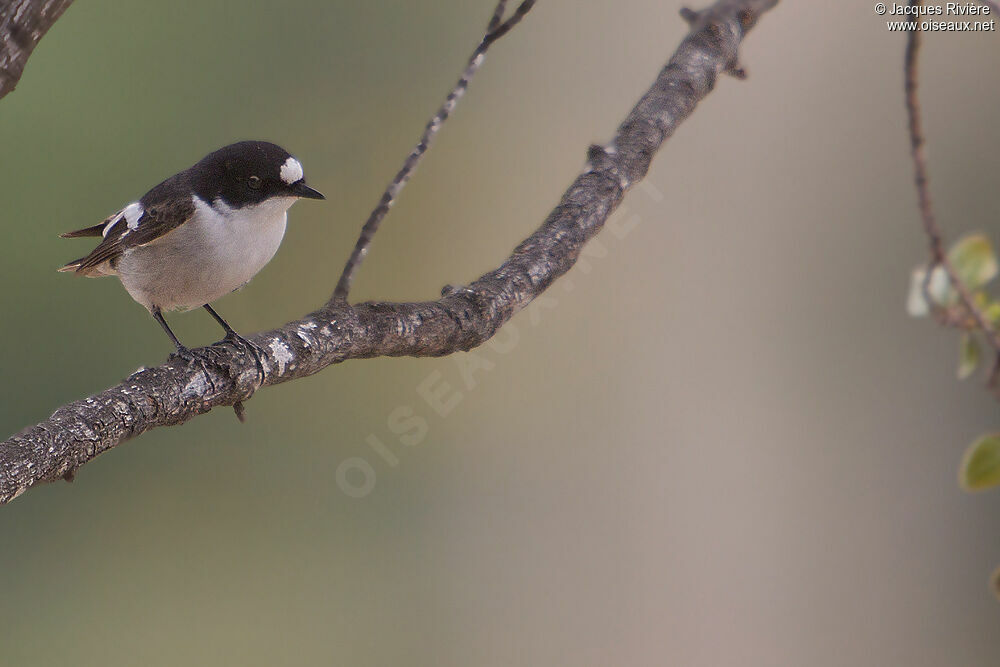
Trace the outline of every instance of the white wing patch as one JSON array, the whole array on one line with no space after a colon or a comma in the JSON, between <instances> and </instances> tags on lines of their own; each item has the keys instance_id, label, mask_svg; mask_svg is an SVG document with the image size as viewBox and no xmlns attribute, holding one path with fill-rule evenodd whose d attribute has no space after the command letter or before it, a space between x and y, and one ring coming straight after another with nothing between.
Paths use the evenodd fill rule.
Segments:
<instances>
[{"instance_id":1,"label":"white wing patch","mask_svg":"<svg viewBox=\"0 0 1000 667\"><path fill-rule=\"evenodd\" d=\"M133 202L124 208L109 221L102 231L102 236L106 238L112 228L123 219L126 221L128 229L123 235L127 235L129 232L138 228L139 221L145 211L139 202Z\"/></svg>"},{"instance_id":2,"label":"white wing patch","mask_svg":"<svg viewBox=\"0 0 1000 667\"><path fill-rule=\"evenodd\" d=\"M144 209L140 203L135 202L128 205L123 211L123 215L126 221L129 230L133 230L137 229L140 219L144 213Z\"/></svg>"},{"instance_id":3,"label":"white wing patch","mask_svg":"<svg viewBox=\"0 0 1000 667\"><path fill-rule=\"evenodd\" d=\"M302 179L304 174L302 166L295 158L289 157L284 163L280 170L280 177L285 184L291 185Z\"/></svg>"}]
</instances>

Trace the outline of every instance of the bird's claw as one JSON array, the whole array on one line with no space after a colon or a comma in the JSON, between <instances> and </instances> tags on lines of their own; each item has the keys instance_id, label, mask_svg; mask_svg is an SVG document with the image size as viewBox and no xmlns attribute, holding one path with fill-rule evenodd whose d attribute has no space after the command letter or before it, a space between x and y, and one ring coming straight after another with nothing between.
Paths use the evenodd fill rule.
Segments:
<instances>
[{"instance_id":1,"label":"bird's claw","mask_svg":"<svg viewBox=\"0 0 1000 667\"><path fill-rule=\"evenodd\" d=\"M198 367L210 381L209 366L225 374L231 373L231 369L216 356L220 352L213 346L193 350L186 347L178 347L176 351L169 356L169 360L180 360L185 362L189 368ZM229 332L220 343L228 343L238 350L247 352L253 357L258 371L259 383L263 383L265 376L265 370L262 358L264 351L260 346L234 332ZM242 422L246 421L245 410L241 399L232 406L238 419Z\"/></svg>"},{"instance_id":2,"label":"bird's claw","mask_svg":"<svg viewBox=\"0 0 1000 667\"><path fill-rule=\"evenodd\" d=\"M197 366L207 372L208 365L219 367L218 361L204 348L195 350L185 347L178 347L175 352L169 355L168 360L178 360L183 361L190 367Z\"/></svg>"},{"instance_id":3,"label":"bird's claw","mask_svg":"<svg viewBox=\"0 0 1000 667\"><path fill-rule=\"evenodd\" d=\"M195 350L186 347L180 346L175 351L168 356L168 361L179 360L185 362L189 369L197 368L204 375L207 382L211 385L214 392L214 382L212 382L212 375L209 371L210 366L218 371L225 373L226 369L211 353L209 348L202 348Z\"/></svg>"},{"instance_id":4,"label":"bird's claw","mask_svg":"<svg viewBox=\"0 0 1000 667\"><path fill-rule=\"evenodd\" d=\"M263 382L265 375L265 368L263 362L263 357L265 353L262 347L255 343L245 338L234 331L228 332L222 341L232 344L235 348L246 350L254 359L260 378L260 382Z\"/></svg>"}]
</instances>

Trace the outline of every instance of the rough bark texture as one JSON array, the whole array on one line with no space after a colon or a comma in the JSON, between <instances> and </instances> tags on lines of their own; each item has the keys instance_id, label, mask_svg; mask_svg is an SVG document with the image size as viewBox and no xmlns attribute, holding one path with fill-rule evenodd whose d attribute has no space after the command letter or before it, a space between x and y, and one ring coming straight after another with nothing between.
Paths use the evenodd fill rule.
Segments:
<instances>
[{"instance_id":1,"label":"rough bark texture","mask_svg":"<svg viewBox=\"0 0 1000 667\"><path fill-rule=\"evenodd\" d=\"M190 368L178 361L139 371L115 387L58 409L48 420L28 428L0 444L0 503L9 501L37 483L71 477L80 466L113 447L152 428L180 424L215 407L228 406L250 397L259 386L275 384L310 375L343 360L384 356L437 356L474 348L490 338L510 318L573 266L584 244L598 233L628 189L644 177L657 150L713 87L721 72L740 72L736 59L739 42L761 13L773 7L778 0L720 0L706 11L682 13L693 27L647 93L639 100L608 145L590 147L587 168L577 177L539 229L517 247L503 265L465 287L446 290L440 300L416 303L365 303L353 305L334 297L321 309L277 329L250 337L263 348L264 376L260 377L253 358L221 343L210 348L220 361L220 369Z\"/></svg>"},{"instance_id":2,"label":"rough bark texture","mask_svg":"<svg viewBox=\"0 0 1000 667\"><path fill-rule=\"evenodd\" d=\"M69 6L73 0L0 0L0 99L12 91L21 77L26 63L33 50L42 37Z\"/></svg>"}]
</instances>

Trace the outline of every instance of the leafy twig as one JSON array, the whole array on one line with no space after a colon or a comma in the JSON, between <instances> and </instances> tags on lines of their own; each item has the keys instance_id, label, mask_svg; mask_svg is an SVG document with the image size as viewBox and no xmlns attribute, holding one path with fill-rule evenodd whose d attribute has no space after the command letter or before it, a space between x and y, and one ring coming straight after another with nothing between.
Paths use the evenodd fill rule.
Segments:
<instances>
[{"instance_id":1,"label":"leafy twig","mask_svg":"<svg viewBox=\"0 0 1000 667\"><path fill-rule=\"evenodd\" d=\"M911 149L919 207L925 233L928 239L931 261L924 278L924 293L929 305L934 305L928 294L928 285L935 267L941 266L948 278L950 284L958 295L961 304L988 341L1000 360L1000 336L975 301L968 287L958 274L944 249L943 235L935 215L929 190L929 182L919 101L917 93L918 83L918 56L920 45L920 31L918 22L917 28L908 32L904 61L905 99L909 122ZM989 382L995 385L1000 367L999 363L995 366ZM940 321L947 323L954 320L941 317L941 308L936 308ZM910 7L922 5L922 0L909 0Z\"/></svg>"}]
</instances>

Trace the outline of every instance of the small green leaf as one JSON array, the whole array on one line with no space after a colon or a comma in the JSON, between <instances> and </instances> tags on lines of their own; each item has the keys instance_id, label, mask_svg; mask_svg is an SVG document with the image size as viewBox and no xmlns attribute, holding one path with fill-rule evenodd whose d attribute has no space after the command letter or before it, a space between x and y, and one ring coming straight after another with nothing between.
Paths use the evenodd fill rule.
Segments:
<instances>
[{"instance_id":1,"label":"small green leaf","mask_svg":"<svg viewBox=\"0 0 1000 667\"><path fill-rule=\"evenodd\" d=\"M961 486L968 491L976 491L1000 485L1000 434L985 435L968 447L964 455L960 466L959 479Z\"/></svg>"},{"instance_id":2,"label":"small green leaf","mask_svg":"<svg viewBox=\"0 0 1000 667\"><path fill-rule=\"evenodd\" d=\"M987 304L983 310L984 315L989 321L995 325L1000 322L1000 302L992 301Z\"/></svg>"},{"instance_id":3,"label":"small green leaf","mask_svg":"<svg viewBox=\"0 0 1000 667\"><path fill-rule=\"evenodd\" d=\"M960 356L957 374L959 380L963 380L973 375L979 366L981 358L981 352L979 344L976 338L967 332L962 334L960 341Z\"/></svg>"},{"instance_id":4,"label":"small green leaf","mask_svg":"<svg viewBox=\"0 0 1000 667\"><path fill-rule=\"evenodd\" d=\"M958 240L949 251L948 257L959 279L973 290L983 286L997 276L999 267L996 255L991 240L982 234L970 234Z\"/></svg>"}]
</instances>

